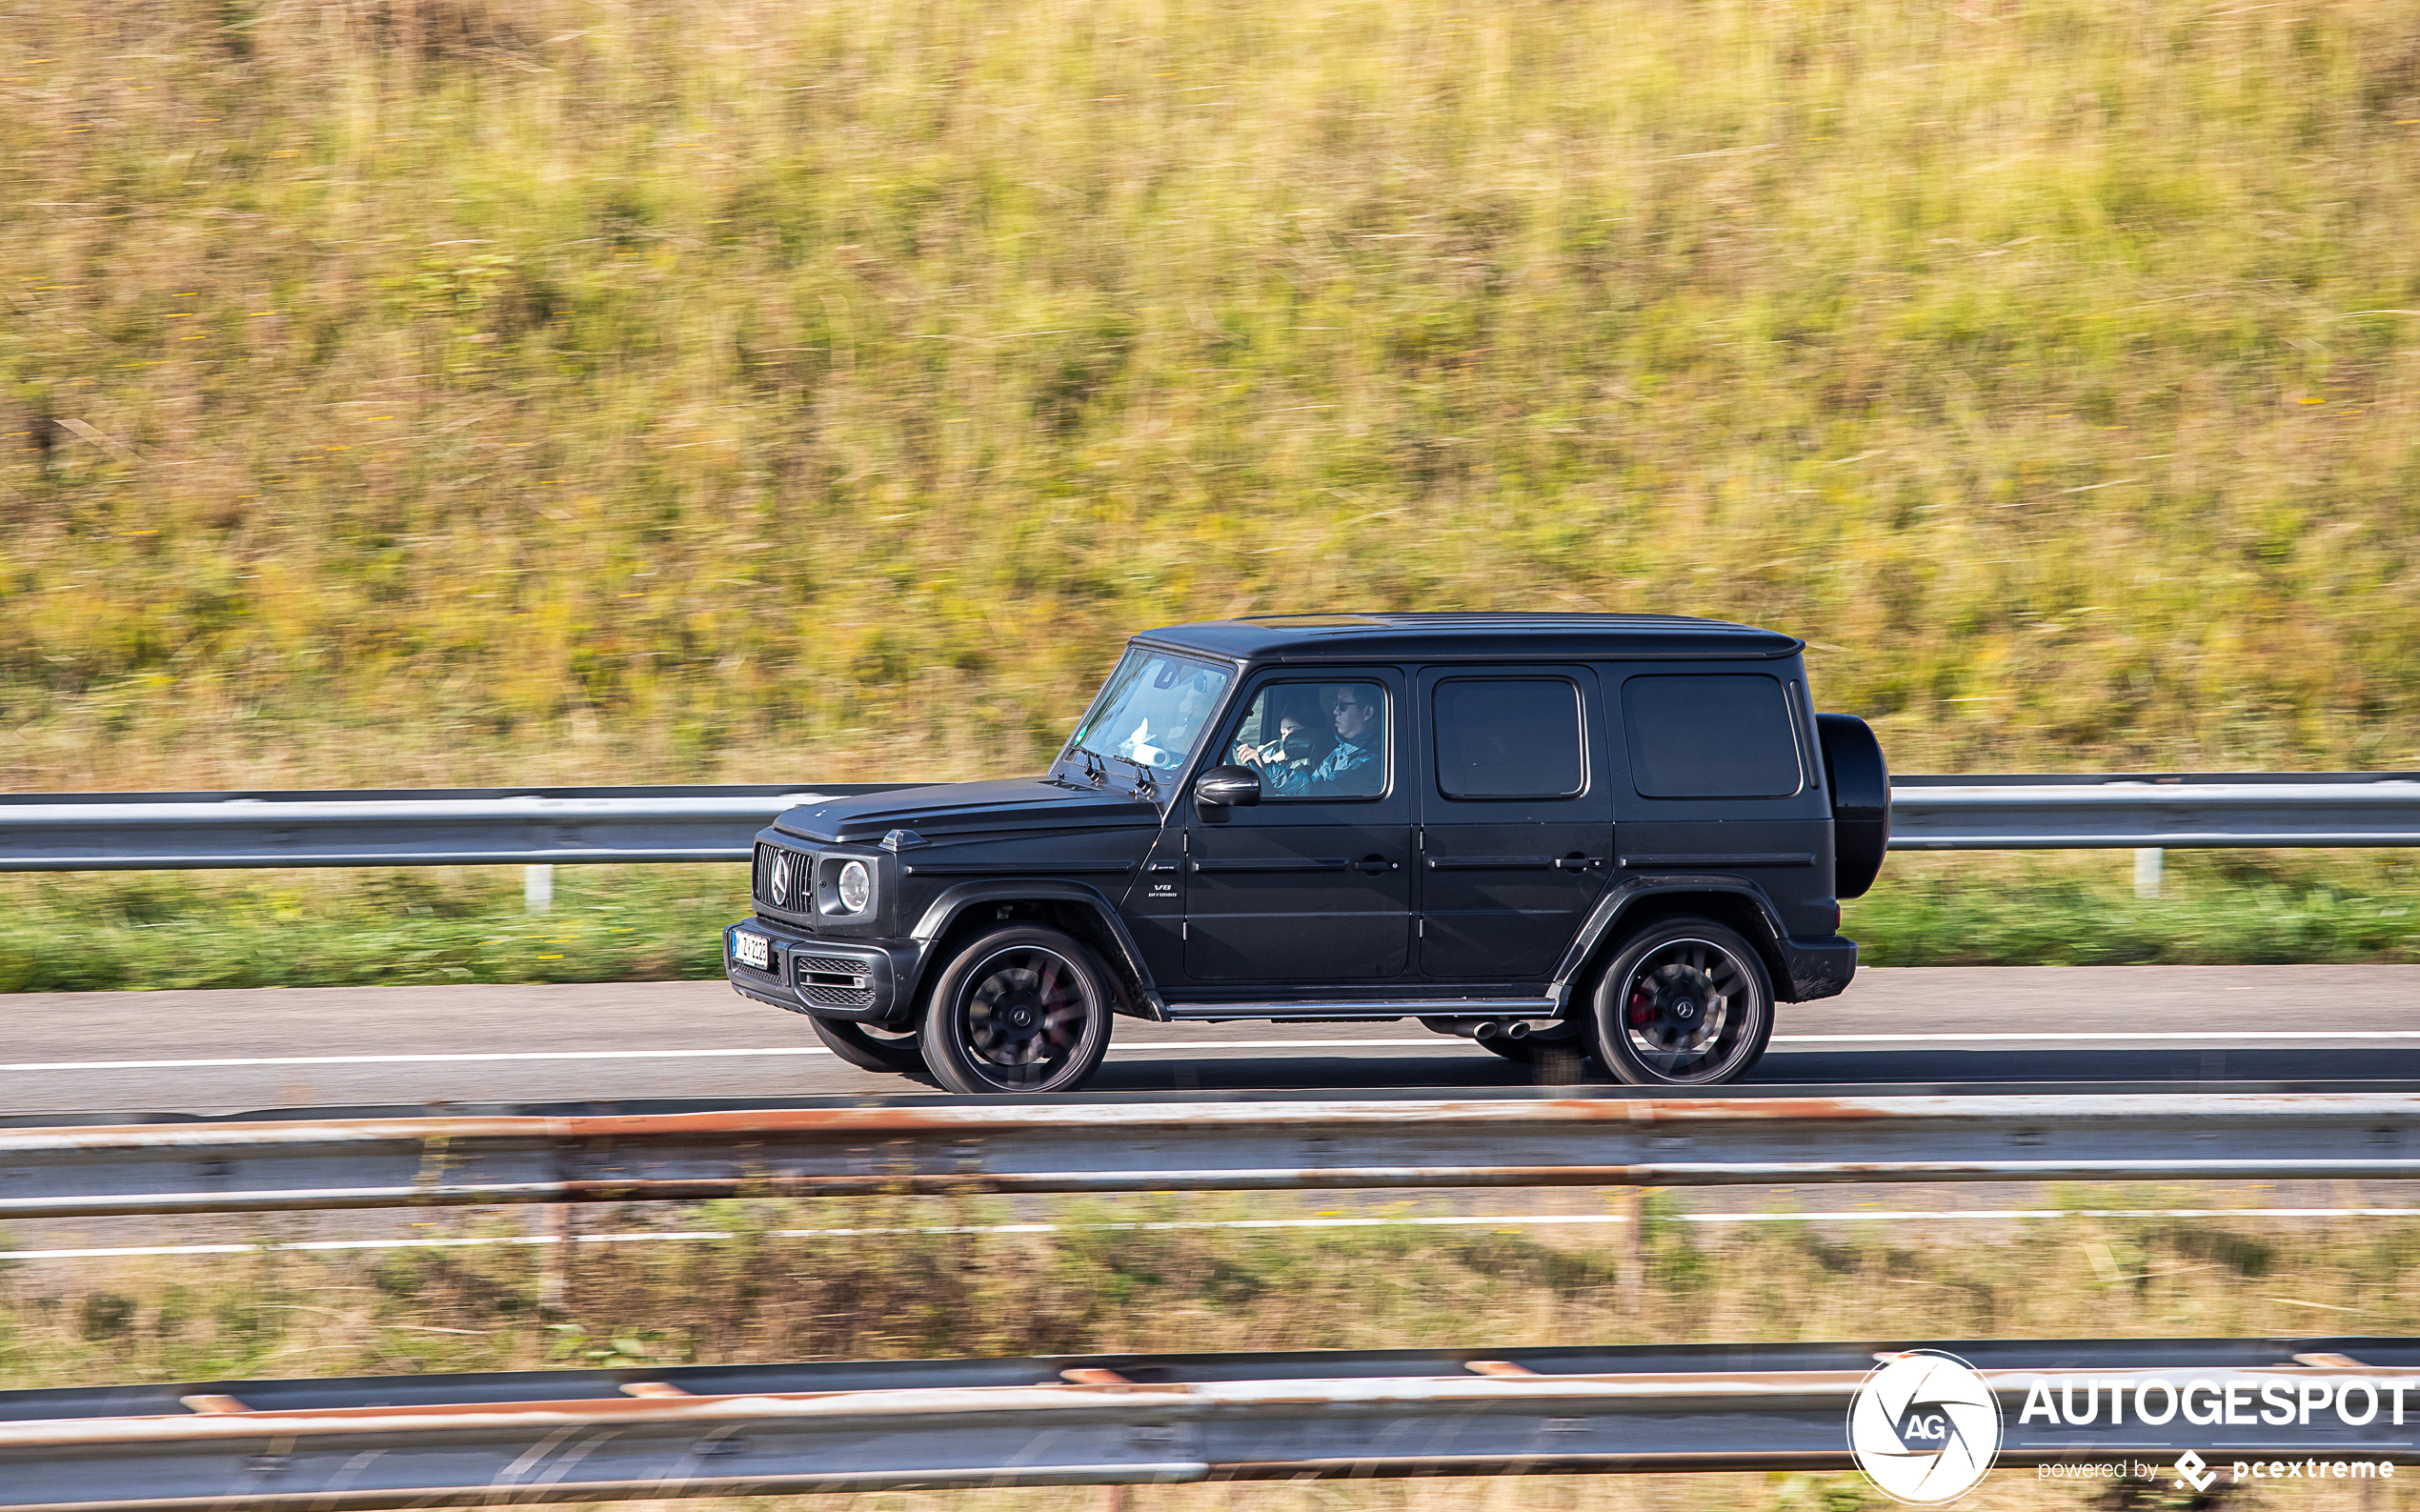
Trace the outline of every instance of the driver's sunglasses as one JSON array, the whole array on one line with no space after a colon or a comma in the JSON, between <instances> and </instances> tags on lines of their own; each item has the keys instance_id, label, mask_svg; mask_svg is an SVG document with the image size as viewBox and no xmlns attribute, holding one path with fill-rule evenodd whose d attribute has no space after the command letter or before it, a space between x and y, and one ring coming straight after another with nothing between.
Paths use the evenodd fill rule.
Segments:
<instances>
[{"instance_id":1,"label":"driver's sunglasses","mask_svg":"<svg viewBox=\"0 0 2420 1512\"><path fill-rule=\"evenodd\" d=\"M1329 711L1332 715L1359 709L1373 709L1375 705L1348 698L1341 698L1329 707Z\"/></svg>"}]
</instances>

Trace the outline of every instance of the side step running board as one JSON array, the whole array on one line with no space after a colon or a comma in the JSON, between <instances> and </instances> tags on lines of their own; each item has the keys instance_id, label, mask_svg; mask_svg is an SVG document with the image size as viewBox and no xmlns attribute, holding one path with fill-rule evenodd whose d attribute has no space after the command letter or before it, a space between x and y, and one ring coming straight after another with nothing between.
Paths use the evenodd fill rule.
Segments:
<instances>
[{"instance_id":1,"label":"side step running board","mask_svg":"<svg viewBox=\"0 0 2420 1512\"><path fill-rule=\"evenodd\" d=\"M1460 1018L1472 1017L1539 1018L1555 1017L1558 1005L1553 998L1361 999L1331 1000L1199 1002L1166 1004L1169 1021L1229 1019Z\"/></svg>"}]
</instances>

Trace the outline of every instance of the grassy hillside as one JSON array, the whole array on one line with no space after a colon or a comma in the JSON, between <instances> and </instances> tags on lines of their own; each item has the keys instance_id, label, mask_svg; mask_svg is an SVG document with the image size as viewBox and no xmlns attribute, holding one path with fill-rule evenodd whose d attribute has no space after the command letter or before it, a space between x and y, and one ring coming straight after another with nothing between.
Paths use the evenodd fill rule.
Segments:
<instances>
[{"instance_id":1,"label":"grassy hillside","mask_svg":"<svg viewBox=\"0 0 2420 1512\"><path fill-rule=\"evenodd\" d=\"M2420 15L2401 0L2238 7L2168 0L1448 0L761 3L538 0L90 0L21 12L0 40L0 778L9 788L761 778L782 772L960 775L1036 759L1129 629L1191 616L1321 606L1594 606L1739 615L1810 636L1823 703L1876 716L1901 768L2419 764Z\"/></svg>"}]
</instances>

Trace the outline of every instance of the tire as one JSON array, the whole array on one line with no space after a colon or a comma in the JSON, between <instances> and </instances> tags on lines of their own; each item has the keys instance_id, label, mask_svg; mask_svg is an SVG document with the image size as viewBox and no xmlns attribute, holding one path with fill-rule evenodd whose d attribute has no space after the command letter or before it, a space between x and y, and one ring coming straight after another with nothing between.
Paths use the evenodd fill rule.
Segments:
<instances>
[{"instance_id":1,"label":"tire","mask_svg":"<svg viewBox=\"0 0 2420 1512\"><path fill-rule=\"evenodd\" d=\"M810 1017L817 1037L839 1058L865 1070L877 1073L914 1074L927 1069L919 1049L919 1034L912 1030L904 1034L845 1020L832 1020Z\"/></svg>"},{"instance_id":2,"label":"tire","mask_svg":"<svg viewBox=\"0 0 2420 1512\"><path fill-rule=\"evenodd\" d=\"M1600 1058L1620 1080L1636 1086L1703 1086L1725 1083L1745 1076L1764 1053L1772 1029L1774 998L1769 975L1760 954L1737 931L1704 918L1677 918L1653 926L1625 945L1601 977L1594 998L1594 1023Z\"/></svg>"},{"instance_id":3,"label":"tire","mask_svg":"<svg viewBox=\"0 0 2420 1512\"><path fill-rule=\"evenodd\" d=\"M1537 1031L1517 1039L1497 1036L1476 1041L1482 1047L1507 1060L1532 1067L1537 1073L1533 1080L1543 1085L1575 1085L1586 1080L1585 1066L1594 1050L1587 1027L1578 1023L1563 1023L1550 1030Z\"/></svg>"},{"instance_id":4,"label":"tire","mask_svg":"<svg viewBox=\"0 0 2420 1512\"><path fill-rule=\"evenodd\" d=\"M936 1079L950 1091L977 1095L1067 1092L1079 1087L1096 1072L1107 1049L1113 1000L1107 973L1091 948L1064 933L1034 925L997 929L973 940L953 959L936 983L919 1036L925 1060Z\"/></svg>"}]
</instances>

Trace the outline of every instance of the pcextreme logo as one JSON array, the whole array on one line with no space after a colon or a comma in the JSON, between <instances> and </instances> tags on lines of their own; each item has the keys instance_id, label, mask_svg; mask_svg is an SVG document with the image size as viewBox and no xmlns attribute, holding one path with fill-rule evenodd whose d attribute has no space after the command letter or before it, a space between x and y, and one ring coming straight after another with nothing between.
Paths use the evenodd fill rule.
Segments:
<instances>
[{"instance_id":1,"label":"pcextreme logo","mask_svg":"<svg viewBox=\"0 0 2420 1512\"><path fill-rule=\"evenodd\" d=\"M1990 1386L1964 1361L1942 1352L1918 1349L1897 1356L1871 1371L1855 1393L1846 1423L1849 1445L1859 1468L1878 1489L1898 1502L1920 1505L1946 1503L1965 1494L1990 1469L2001 1444L2003 1421Z\"/></svg>"}]
</instances>

